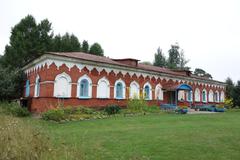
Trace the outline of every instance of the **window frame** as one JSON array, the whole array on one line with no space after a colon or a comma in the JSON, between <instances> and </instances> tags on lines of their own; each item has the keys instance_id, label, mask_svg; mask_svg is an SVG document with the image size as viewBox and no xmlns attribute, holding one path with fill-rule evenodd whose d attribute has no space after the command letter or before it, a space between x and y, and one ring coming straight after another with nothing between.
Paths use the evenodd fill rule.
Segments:
<instances>
[{"instance_id":1,"label":"window frame","mask_svg":"<svg viewBox=\"0 0 240 160\"><path fill-rule=\"evenodd\" d=\"M79 77L77 84L77 98L82 99L88 99L92 98L92 82L91 78L87 75L82 75L84 76ZM84 79L85 80L88 82L88 95L86 96L81 96L81 83Z\"/></svg>"},{"instance_id":2,"label":"window frame","mask_svg":"<svg viewBox=\"0 0 240 160\"><path fill-rule=\"evenodd\" d=\"M144 99L147 100L152 100L152 87L150 83L148 82L146 82L143 87L143 91ZM145 97L145 93L146 93L145 89L148 85L149 89L149 97L147 98Z\"/></svg>"},{"instance_id":3,"label":"window frame","mask_svg":"<svg viewBox=\"0 0 240 160\"><path fill-rule=\"evenodd\" d=\"M40 77L41 76L37 75L35 81L34 95L34 97L39 97L40 95Z\"/></svg>"},{"instance_id":4,"label":"window frame","mask_svg":"<svg viewBox=\"0 0 240 160\"><path fill-rule=\"evenodd\" d=\"M124 81L120 79L116 81L114 87L114 98L117 99L125 99L126 93L126 85ZM120 82L122 86L122 97L118 97L117 94L117 88L118 90L117 86Z\"/></svg>"},{"instance_id":5,"label":"window frame","mask_svg":"<svg viewBox=\"0 0 240 160\"><path fill-rule=\"evenodd\" d=\"M162 89L162 85L161 84L157 84L155 88L155 99L158 100L164 100L164 94ZM160 95L160 99L158 93L158 89L160 89L160 94L159 92Z\"/></svg>"},{"instance_id":6,"label":"window frame","mask_svg":"<svg viewBox=\"0 0 240 160\"><path fill-rule=\"evenodd\" d=\"M98 80L97 89L97 98L102 99L109 99L110 97L110 85L109 80L105 77L103 77ZM101 95L100 88L100 84L101 82L105 82L107 85L107 89L106 93L107 93L106 97L104 97Z\"/></svg>"},{"instance_id":7,"label":"window frame","mask_svg":"<svg viewBox=\"0 0 240 160\"><path fill-rule=\"evenodd\" d=\"M55 77L54 86L54 97L59 98L70 98L71 96L71 92L72 86L71 81L72 83L71 78L68 74L67 75L64 71L63 73L59 74ZM58 90L59 91L57 87L57 81L61 79L62 77L66 78L68 83L67 88L67 95L57 95Z\"/></svg>"}]
</instances>

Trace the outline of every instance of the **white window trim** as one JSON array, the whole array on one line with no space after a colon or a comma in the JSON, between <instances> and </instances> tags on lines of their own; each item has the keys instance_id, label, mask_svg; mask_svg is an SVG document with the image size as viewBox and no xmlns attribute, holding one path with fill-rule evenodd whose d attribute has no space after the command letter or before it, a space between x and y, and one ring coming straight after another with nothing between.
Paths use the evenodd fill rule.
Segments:
<instances>
[{"instance_id":1,"label":"white window trim","mask_svg":"<svg viewBox=\"0 0 240 160\"><path fill-rule=\"evenodd\" d=\"M107 79L104 77L102 77L102 78L98 80L97 91L97 98L103 99L110 98L110 84L108 80L109 79ZM107 96L106 97L102 97L100 92L99 87L100 82L101 82L104 81L106 82L108 87L107 90Z\"/></svg>"},{"instance_id":2,"label":"white window trim","mask_svg":"<svg viewBox=\"0 0 240 160\"><path fill-rule=\"evenodd\" d=\"M163 100L164 98L162 87L162 85L161 84L157 84L155 88L155 99L157 100ZM161 95L158 95L157 90L158 92L158 88L160 88L160 93L159 94ZM158 99L158 98L159 98L160 99Z\"/></svg>"},{"instance_id":3,"label":"white window trim","mask_svg":"<svg viewBox=\"0 0 240 160\"><path fill-rule=\"evenodd\" d=\"M116 81L114 87L114 98L117 99L125 99L126 95L126 86L125 82L121 79L120 79ZM117 97L117 85L118 83L122 83L123 89L123 97L121 98Z\"/></svg>"},{"instance_id":4,"label":"white window trim","mask_svg":"<svg viewBox=\"0 0 240 160\"><path fill-rule=\"evenodd\" d=\"M208 97L208 102L214 102L214 94L213 90L209 90Z\"/></svg>"},{"instance_id":5,"label":"white window trim","mask_svg":"<svg viewBox=\"0 0 240 160\"><path fill-rule=\"evenodd\" d=\"M219 97L220 99L219 95L220 95L218 91L215 91L215 92L217 95L217 100L215 100L215 93L214 96L214 102L220 103L219 102Z\"/></svg>"},{"instance_id":6,"label":"white window trim","mask_svg":"<svg viewBox=\"0 0 240 160\"><path fill-rule=\"evenodd\" d=\"M71 77L67 74L64 72L60 74L59 74L55 77L54 86L54 97L61 98L70 98L71 96L71 87L72 89L71 81ZM56 81L60 78L62 77L65 77L67 79L68 83L69 83L67 87L68 87L68 91L66 96L62 96L56 95L58 90L57 89L56 85Z\"/></svg>"},{"instance_id":7,"label":"white window trim","mask_svg":"<svg viewBox=\"0 0 240 160\"><path fill-rule=\"evenodd\" d=\"M40 93L40 80L39 82L40 78L38 74L35 80L35 84L34 93L34 97L39 97ZM37 93L37 87L39 89Z\"/></svg>"},{"instance_id":8,"label":"white window trim","mask_svg":"<svg viewBox=\"0 0 240 160\"><path fill-rule=\"evenodd\" d=\"M134 95L131 94L133 94L132 91L131 86L135 84L136 84L137 88L138 88L138 92L136 96L138 97L135 97L139 99L140 93L140 89L139 85L136 81L132 81L130 84L130 91L129 98L133 99L134 97L135 99Z\"/></svg>"},{"instance_id":9,"label":"white window trim","mask_svg":"<svg viewBox=\"0 0 240 160\"><path fill-rule=\"evenodd\" d=\"M191 90L187 91L186 96L187 103L188 102L193 102L193 92L194 91ZM189 98L189 94L191 94L191 99L189 100L188 96Z\"/></svg>"},{"instance_id":10,"label":"white window trim","mask_svg":"<svg viewBox=\"0 0 240 160\"><path fill-rule=\"evenodd\" d=\"M202 92L202 102L207 103L208 100L207 99L208 95L206 89L203 89ZM205 101L203 101L203 92L205 92Z\"/></svg>"},{"instance_id":11,"label":"white window trim","mask_svg":"<svg viewBox=\"0 0 240 160\"><path fill-rule=\"evenodd\" d=\"M145 96L144 98L145 100L152 100L152 87L150 83L148 82L146 82L143 87L143 95L145 95L145 87L148 86L149 86L149 91L150 89L149 94L149 98L147 99L145 99Z\"/></svg>"},{"instance_id":12,"label":"white window trim","mask_svg":"<svg viewBox=\"0 0 240 160\"><path fill-rule=\"evenodd\" d=\"M225 100L225 95L224 91L221 91L220 98L220 102L224 102Z\"/></svg>"},{"instance_id":13,"label":"white window trim","mask_svg":"<svg viewBox=\"0 0 240 160\"><path fill-rule=\"evenodd\" d=\"M194 92L194 98L195 102L200 102L201 98L201 93L199 88L196 88ZM197 93L198 91L199 95L197 96L196 92Z\"/></svg>"},{"instance_id":14,"label":"white window trim","mask_svg":"<svg viewBox=\"0 0 240 160\"><path fill-rule=\"evenodd\" d=\"M78 80L77 85L77 98L82 99L88 99L92 98L92 81L90 77L85 74L86 75L81 76ZM87 97L85 96L80 96L80 84L83 79L86 79L87 80L89 85L88 86L88 96Z\"/></svg>"}]
</instances>

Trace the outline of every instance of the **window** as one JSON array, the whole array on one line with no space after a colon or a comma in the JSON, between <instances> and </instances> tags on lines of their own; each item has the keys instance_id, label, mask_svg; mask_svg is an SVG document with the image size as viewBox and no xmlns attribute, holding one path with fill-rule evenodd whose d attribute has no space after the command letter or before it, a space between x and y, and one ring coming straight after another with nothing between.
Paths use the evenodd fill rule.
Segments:
<instances>
[{"instance_id":1,"label":"window","mask_svg":"<svg viewBox=\"0 0 240 160\"><path fill-rule=\"evenodd\" d=\"M149 100L153 99L152 98L152 89L150 83L146 82L148 83L145 83L143 89L144 87L143 96L144 94L144 99Z\"/></svg>"},{"instance_id":2,"label":"window","mask_svg":"<svg viewBox=\"0 0 240 160\"><path fill-rule=\"evenodd\" d=\"M71 97L71 79L69 75L65 73L64 73L57 75L55 79L54 86L54 96L56 97L63 98L67 98Z\"/></svg>"},{"instance_id":3,"label":"window","mask_svg":"<svg viewBox=\"0 0 240 160\"><path fill-rule=\"evenodd\" d=\"M202 100L203 102L207 102L207 92L205 88L202 92Z\"/></svg>"},{"instance_id":4,"label":"window","mask_svg":"<svg viewBox=\"0 0 240 160\"><path fill-rule=\"evenodd\" d=\"M110 98L110 88L109 81L104 77L102 78L98 81L97 92L97 98Z\"/></svg>"},{"instance_id":5,"label":"window","mask_svg":"<svg viewBox=\"0 0 240 160\"><path fill-rule=\"evenodd\" d=\"M131 81L130 88L130 98L139 98L139 84L137 82L133 81L132 83Z\"/></svg>"},{"instance_id":6,"label":"window","mask_svg":"<svg viewBox=\"0 0 240 160\"><path fill-rule=\"evenodd\" d=\"M38 74L35 81L35 86L34 95L35 97L39 97L40 91L40 78Z\"/></svg>"},{"instance_id":7,"label":"window","mask_svg":"<svg viewBox=\"0 0 240 160\"><path fill-rule=\"evenodd\" d=\"M126 89L124 81L120 80L117 80L115 83L114 91L115 89L114 94L114 98L119 99L125 99L125 87Z\"/></svg>"},{"instance_id":8,"label":"window","mask_svg":"<svg viewBox=\"0 0 240 160\"><path fill-rule=\"evenodd\" d=\"M155 88L155 99L159 100L163 100L163 94L162 87L159 83Z\"/></svg>"},{"instance_id":9,"label":"window","mask_svg":"<svg viewBox=\"0 0 240 160\"><path fill-rule=\"evenodd\" d=\"M209 102L213 102L214 100L213 96L214 97L213 91L211 89L209 92L209 96L208 94L209 98Z\"/></svg>"},{"instance_id":10,"label":"window","mask_svg":"<svg viewBox=\"0 0 240 160\"><path fill-rule=\"evenodd\" d=\"M214 102L219 102L219 92L217 90L214 94Z\"/></svg>"},{"instance_id":11,"label":"window","mask_svg":"<svg viewBox=\"0 0 240 160\"><path fill-rule=\"evenodd\" d=\"M92 80L86 75L83 76L78 79L77 88L77 97L80 98L91 98L92 96Z\"/></svg>"},{"instance_id":12,"label":"window","mask_svg":"<svg viewBox=\"0 0 240 160\"><path fill-rule=\"evenodd\" d=\"M192 93L193 95L192 89L191 91L187 91L187 101L192 102L192 96L193 98Z\"/></svg>"},{"instance_id":13,"label":"window","mask_svg":"<svg viewBox=\"0 0 240 160\"><path fill-rule=\"evenodd\" d=\"M200 102L200 91L197 87L195 90L195 100L196 102Z\"/></svg>"},{"instance_id":14,"label":"window","mask_svg":"<svg viewBox=\"0 0 240 160\"><path fill-rule=\"evenodd\" d=\"M221 91L220 102L224 102L225 100L225 96L224 91Z\"/></svg>"},{"instance_id":15,"label":"window","mask_svg":"<svg viewBox=\"0 0 240 160\"><path fill-rule=\"evenodd\" d=\"M179 90L178 93L178 100L180 101L184 101L185 99L185 91L183 90Z\"/></svg>"},{"instance_id":16,"label":"window","mask_svg":"<svg viewBox=\"0 0 240 160\"><path fill-rule=\"evenodd\" d=\"M26 81L25 92L25 96L28 97L29 97L30 93L30 81L28 80Z\"/></svg>"}]
</instances>

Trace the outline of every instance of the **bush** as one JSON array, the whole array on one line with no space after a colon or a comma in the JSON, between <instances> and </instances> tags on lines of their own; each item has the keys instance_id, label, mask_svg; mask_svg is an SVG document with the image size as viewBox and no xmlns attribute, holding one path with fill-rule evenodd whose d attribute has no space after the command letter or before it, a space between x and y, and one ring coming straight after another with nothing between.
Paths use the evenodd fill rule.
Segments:
<instances>
[{"instance_id":1,"label":"bush","mask_svg":"<svg viewBox=\"0 0 240 160\"><path fill-rule=\"evenodd\" d=\"M42 114L42 118L45 120L51 120L59 122L59 121L64 120L66 116L65 117L64 109L51 109L53 110L49 110L45 112Z\"/></svg>"},{"instance_id":2,"label":"bush","mask_svg":"<svg viewBox=\"0 0 240 160\"><path fill-rule=\"evenodd\" d=\"M148 106L145 100L143 99L130 99L129 101L128 99L127 105L127 109L128 109L133 112L143 112L145 107L146 109Z\"/></svg>"},{"instance_id":3,"label":"bush","mask_svg":"<svg viewBox=\"0 0 240 160\"><path fill-rule=\"evenodd\" d=\"M8 115L11 115L19 117L23 117L30 116L30 113L27 108L25 108L21 107L18 103L14 102L9 103L5 102L2 102L0 105L1 110L0 112Z\"/></svg>"},{"instance_id":4,"label":"bush","mask_svg":"<svg viewBox=\"0 0 240 160\"><path fill-rule=\"evenodd\" d=\"M121 108L119 106L115 105L111 105L107 107L104 109L104 113L105 112L109 115L119 114L118 113L120 112Z\"/></svg>"}]
</instances>

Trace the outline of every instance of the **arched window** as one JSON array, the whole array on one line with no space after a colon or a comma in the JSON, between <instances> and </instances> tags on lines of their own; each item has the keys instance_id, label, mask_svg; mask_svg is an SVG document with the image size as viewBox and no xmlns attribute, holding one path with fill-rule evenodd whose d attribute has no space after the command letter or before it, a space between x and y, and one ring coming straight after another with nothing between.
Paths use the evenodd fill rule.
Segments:
<instances>
[{"instance_id":1,"label":"arched window","mask_svg":"<svg viewBox=\"0 0 240 160\"><path fill-rule=\"evenodd\" d=\"M67 98L71 97L71 79L69 75L65 73L64 73L57 75L55 79L54 86L54 96L56 97L63 98Z\"/></svg>"},{"instance_id":2,"label":"arched window","mask_svg":"<svg viewBox=\"0 0 240 160\"><path fill-rule=\"evenodd\" d=\"M38 74L35 81L35 86L34 95L35 97L39 97L40 91L40 78Z\"/></svg>"},{"instance_id":3,"label":"arched window","mask_svg":"<svg viewBox=\"0 0 240 160\"><path fill-rule=\"evenodd\" d=\"M202 94L202 100L203 102L207 102L207 93L206 89L203 89Z\"/></svg>"},{"instance_id":4,"label":"arched window","mask_svg":"<svg viewBox=\"0 0 240 160\"><path fill-rule=\"evenodd\" d=\"M163 100L163 94L162 87L159 83L155 88L155 99L159 100Z\"/></svg>"},{"instance_id":5,"label":"arched window","mask_svg":"<svg viewBox=\"0 0 240 160\"><path fill-rule=\"evenodd\" d=\"M219 92L217 90L214 94L214 102L219 102Z\"/></svg>"},{"instance_id":6,"label":"arched window","mask_svg":"<svg viewBox=\"0 0 240 160\"><path fill-rule=\"evenodd\" d=\"M133 81L132 83L131 81L130 88L130 98L139 98L139 84L137 82Z\"/></svg>"},{"instance_id":7,"label":"arched window","mask_svg":"<svg viewBox=\"0 0 240 160\"><path fill-rule=\"evenodd\" d=\"M194 96L195 94L195 100L196 102L200 102L200 91L197 87L195 90Z\"/></svg>"},{"instance_id":8,"label":"arched window","mask_svg":"<svg viewBox=\"0 0 240 160\"><path fill-rule=\"evenodd\" d=\"M25 91L25 95L27 98L30 94L30 81L28 80L26 82Z\"/></svg>"},{"instance_id":9,"label":"arched window","mask_svg":"<svg viewBox=\"0 0 240 160\"><path fill-rule=\"evenodd\" d=\"M152 88L149 82L147 82L146 84L145 82L143 89L144 87L143 96L144 94L144 99L149 100L153 99L152 98Z\"/></svg>"},{"instance_id":10,"label":"arched window","mask_svg":"<svg viewBox=\"0 0 240 160\"><path fill-rule=\"evenodd\" d=\"M187 101L192 102L192 96L193 98L192 94L193 94L192 90L188 91L187 91L186 95L187 93Z\"/></svg>"},{"instance_id":11,"label":"arched window","mask_svg":"<svg viewBox=\"0 0 240 160\"><path fill-rule=\"evenodd\" d=\"M86 75L83 76L78 79L77 90L77 97L80 98L91 98L92 96L92 80Z\"/></svg>"},{"instance_id":12,"label":"arched window","mask_svg":"<svg viewBox=\"0 0 240 160\"><path fill-rule=\"evenodd\" d=\"M224 102L225 100L225 96L224 91L221 91L220 100L220 102Z\"/></svg>"},{"instance_id":13,"label":"arched window","mask_svg":"<svg viewBox=\"0 0 240 160\"><path fill-rule=\"evenodd\" d=\"M114 91L114 98L119 99L125 99L125 87L126 89L124 81L120 80L118 80L115 82Z\"/></svg>"},{"instance_id":14,"label":"arched window","mask_svg":"<svg viewBox=\"0 0 240 160\"><path fill-rule=\"evenodd\" d=\"M208 97L210 98L208 98L209 102L213 102L214 100L214 94L212 90L210 90L209 93Z\"/></svg>"},{"instance_id":15,"label":"arched window","mask_svg":"<svg viewBox=\"0 0 240 160\"><path fill-rule=\"evenodd\" d=\"M178 93L178 100L180 101L184 101L185 99L185 91L183 90L179 90Z\"/></svg>"},{"instance_id":16,"label":"arched window","mask_svg":"<svg viewBox=\"0 0 240 160\"><path fill-rule=\"evenodd\" d=\"M98 81L97 92L97 98L110 98L110 88L109 81L104 77L102 78Z\"/></svg>"}]
</instances>

